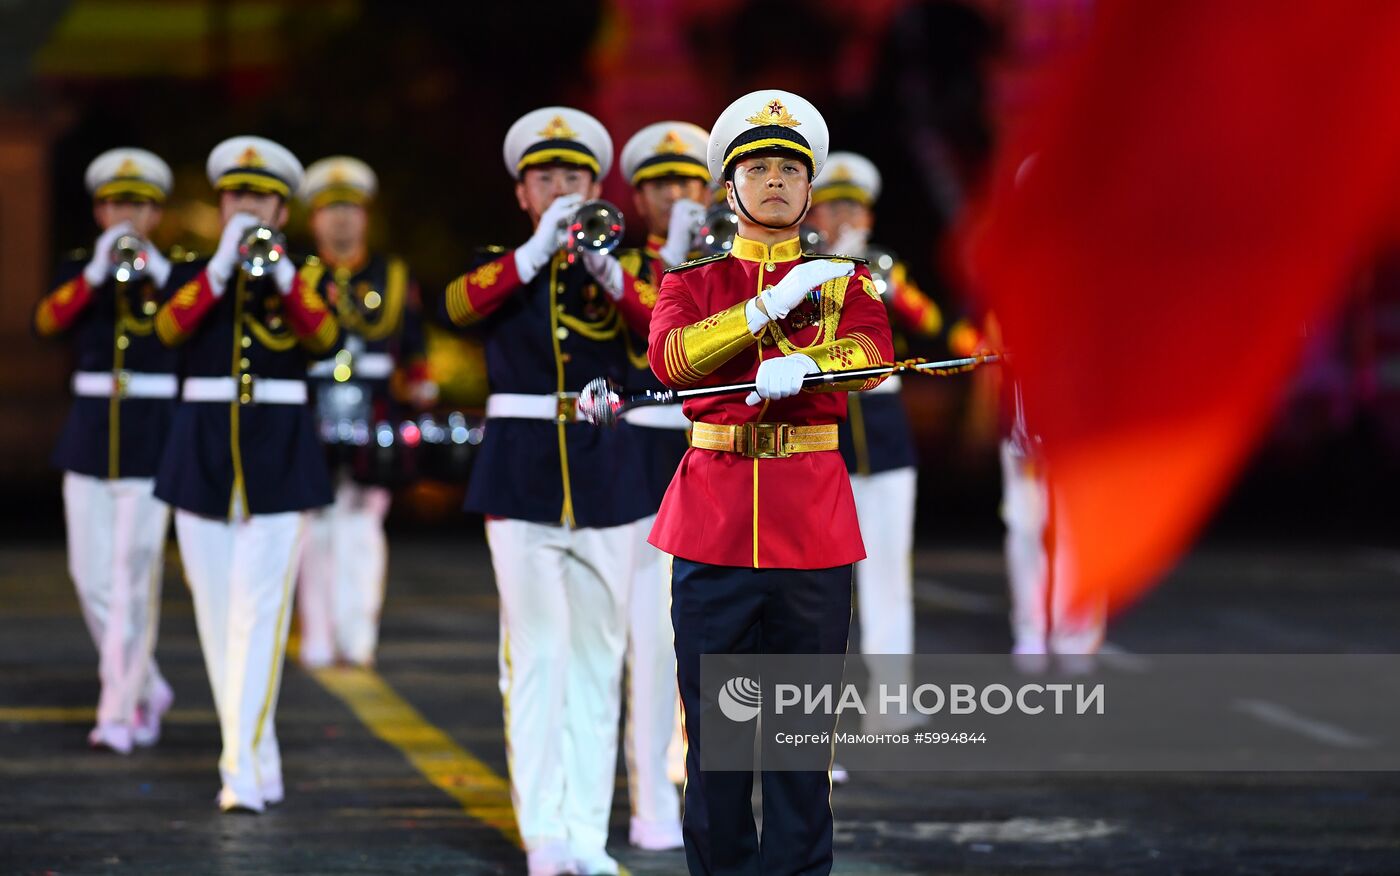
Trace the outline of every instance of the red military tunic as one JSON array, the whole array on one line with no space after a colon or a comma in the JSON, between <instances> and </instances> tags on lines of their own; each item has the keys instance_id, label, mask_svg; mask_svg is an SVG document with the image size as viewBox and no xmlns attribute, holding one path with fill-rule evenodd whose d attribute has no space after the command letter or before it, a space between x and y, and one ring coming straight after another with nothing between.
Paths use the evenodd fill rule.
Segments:
<instances>
[{"instance_id":1,"label":"red military tunic","mask_svg":"<svg viewBox=\"0 0 1400 876\"><path fill-rule=\"evenodd\" d=\"M738 237L729 256L699 262L665 274L650 325L648 356L653 370L668 387L681 388L753 381L760 360L799 351L812 357L823 372L890 363L893 353L888 315L865 267L858 266L854 277L836 279L822 286L821 308L804 303L779 324L769 323L755 336L748 331L744 305L763 289L780 281L803 257L797 237L771 246ZM659 549L691 561L733 567L815 569L851 564L865 557L846 467L838 450L797 453L785 458L750 459L738 453L690 448L666 494L649 541ZM846 417L846 390L871 388L878 380L836 383L824 392L806 391L792 398L747 405L743 393L685 401L684 410L692 421L720 424L779 422L798 426L840 423Z\"/></svg>"}]
</instances>

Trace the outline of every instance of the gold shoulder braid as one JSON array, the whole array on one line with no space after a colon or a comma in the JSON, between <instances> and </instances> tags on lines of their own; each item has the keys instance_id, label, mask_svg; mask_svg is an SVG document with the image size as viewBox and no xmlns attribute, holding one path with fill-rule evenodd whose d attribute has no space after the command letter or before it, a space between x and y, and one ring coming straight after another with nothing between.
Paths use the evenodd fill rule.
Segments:
<instances>
[{"instance_id":1,"label":"gold shoulder braid","mask_svg":"<svg viewBox=\"0 0 1400 876\"><path fill-rule=\"evenodd\" d=\"M118 330L141 336L150 335L154 329L154 315L159 308L154 296L154 284L147 278L141 282L136 293L140 299L143 318L132 311L132 291L127 284L119 283L116 298Z\"/></svg>"},{"instance_id":2,"label":"gold shoulder braid","mask_svg":"<svg viewBox=\"0 0 1400 876\"><path fill-rule=\"evenodd\" d=\"M391 258L388 263L385 290L381 301L377 291L367 288L370 284L362 282L352 288L348 276L336 275L337 292L336 301L337 316L343 329L371 341L381 340L396 332L400 325L408 277L407 267L401 259Z\"/></svg>"},{"instance_id":3,"label":"gold shoulder braid","mask_svg":"<svg viewBox=\"0 0 1400 876\"><path fill-rule=\"evenodd\" d=\"M285 318L276 314L269 314L266 324L245 309L242 314L243 321L246 328L261 345L268 349L278 352L291 350L297 343L296 335L290 331ZM237 286L235 292L241 299L245 294L248 276L239 270ZM280 305L280 293L274 292Z\"/></svg>"},{"instance_id":4,"label":"gold shoulder braid","mask_svg":"<svg viewBox=\"0 0 1400 876\"><path fill-rule=\"evenodd\" d=\"M844 303L844 299L851 277L839 277L822 284L820 298L821 305L820 315L816 323L817 335L805 347L816 346L835 338L836 333ZM778 346L786 356L801 349L790 342L776 321L770 321L765 327L772 332Z\"/></svg>"}]
</instances>

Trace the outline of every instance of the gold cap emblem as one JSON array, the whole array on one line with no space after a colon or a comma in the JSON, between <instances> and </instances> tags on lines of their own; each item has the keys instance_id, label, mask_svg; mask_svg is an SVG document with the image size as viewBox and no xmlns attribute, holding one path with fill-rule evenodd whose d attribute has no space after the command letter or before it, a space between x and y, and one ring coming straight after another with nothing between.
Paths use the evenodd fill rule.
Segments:
<instances>
[{"instance_id":1,"label":"gold cap emblem","mask_svg":"<svg viewBox=\"0 0 1400 876\"><path fill-rule=\"evenodd\" d=\"M774 99L755 115L748 117L745 121L749 124L757 126L769 126L773 125L790 128L799 126L801 123L792 116L780 100Z\"/></svg>"},{"instance_id":2,"label":"gold cap emblem","mask_svg":"<svg viewBox=\"0 0 1400 876\"><path fill-rule=\"evenodd\" d=\"M546 139L569 140L576 139L579 134L570 128L561 115L555 115L542 130L538 132L538 136Z\"/></svg>"},{"instance_id":3,"label":"gold cap emblem","mask_svg":"<svg viewBox=\"0 0 1400 876\"><path fill-rule=\"evenodd\" d=\"M249 145L239 157L238 162L238 166L243 167L262 167L265 163L255 147Z\"/></svg>"},{"instance_id":4,"label":"gold cap emblem","mask_svg":"<svg viewBox=\"0 0 1400 876\"><path fill-rule=\"evenodd\" d=\"M128 157L122 161L120 165L116 170L115 177L139 177L142 175L140 169L133 159Z\"/></svg>"},{"instance_id":5,"label":"gold cap emblem","mask_svg":"<svg viewBox=\"0 0 1400 876\"><path fill-rule=\"evenodd\" d=\"M653 151L658 154L676 154L678 155L687 153L687 146L684 140L678 131L673 129L668 132L656 146Z\"/></svg>"}]
</instances>

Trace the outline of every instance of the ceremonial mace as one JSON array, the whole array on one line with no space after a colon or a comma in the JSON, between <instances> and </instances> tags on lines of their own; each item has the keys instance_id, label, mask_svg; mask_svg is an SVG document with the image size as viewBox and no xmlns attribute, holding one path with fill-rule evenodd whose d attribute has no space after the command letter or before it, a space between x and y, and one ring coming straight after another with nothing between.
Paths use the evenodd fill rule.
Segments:
<instances>
[{"instance_id":1,"label":"ceremonial mace","mask_svg":"<svg viewBox=\"0 0 1400 876\"><path fill-rule=\"evenodd\" d=\"M647 391L623 398L615 384L606 378L598 377L586 384L578 397L577 409L587 422L601 426L614 426L624 412L639 408L679 403L687 399L751 392L757 390L755 382L677 390ZM1001 360L1001 354L992 353L962 358L931 362L911 360L896 364L809 374L803 378L802 385L806 387L830 383L887 376L905 372L914 372L934 376L946 376L970 371L984 364L994 364Z\"/></svg>"}]
</instances>

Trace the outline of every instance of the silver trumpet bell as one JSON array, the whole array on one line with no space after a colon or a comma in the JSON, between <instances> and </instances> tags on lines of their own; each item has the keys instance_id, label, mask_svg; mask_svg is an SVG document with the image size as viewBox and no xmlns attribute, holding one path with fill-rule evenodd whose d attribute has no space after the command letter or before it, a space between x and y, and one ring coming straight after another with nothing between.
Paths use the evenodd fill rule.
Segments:
<instances>
[{"instance_id":1,"label":"silver trumpet bell","mask_svg":"<svg viewBox=\"0 0 1400 876\"><path fill-rule=\"evenodd\" d=\"M122 234L114 243L110 255L114 268L114 278L120 282L128 282L144 273L148 263L147 253L148 243L136 234Z\"/></svg>"},{"instance_id":2,"label":"silver trumpet bell","mask_svg":"<svg viewBox=\"0 0 1400 876\"><path fill-rule=\"evenodd\" d=\"M867 247L865 258L875 286L880 295L887 300L893 292L891 277L897 260L893 253L885 249L871 246Z\"/></svg>"},{"instance_id":3,"label":"silver trumpet bell","mask_svg":"<svg viewBox=\"0 0 1400 876\"><path fill-rule=\"evenodd\" d=\"M250 278L259 278L265 275L282 259L286 257L286 237L281 232L268 226L261 225L250 229L239 246L240 268Z\"/></svg>"},{"instance_id":4,"label":"silver trumpet bell","mask_svg":"<svg viewBox=\"0 0 1400 876\"><path fill-rule=\"evenodd\" d=\"M596 199L582 203L569 219L565 227L565 247L571 254L580 255L590 253L609 254L621 244L625 230L625 222L622 212L614 205L606 200Z\"/></svg>"},{"instance_id":5,"label":"silver trumpet bell","mask_svg":"<svg viewBox=\"0 0 1400 876\"><path fill-rule=\"evenodd\" d=\"M725 204L719 204L707 212L696 234L694 248L706 256L726 253L730 251L738 231L738 215Z\"/></svg>"}]
</instances>

